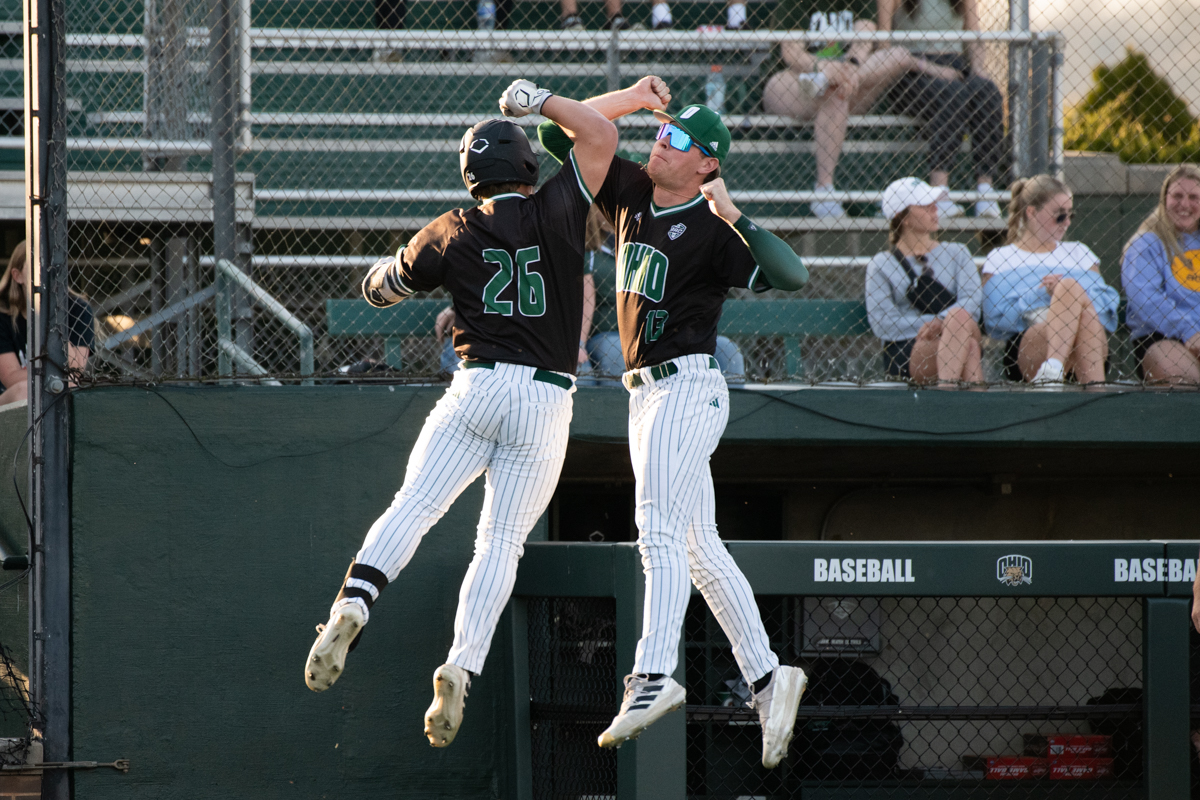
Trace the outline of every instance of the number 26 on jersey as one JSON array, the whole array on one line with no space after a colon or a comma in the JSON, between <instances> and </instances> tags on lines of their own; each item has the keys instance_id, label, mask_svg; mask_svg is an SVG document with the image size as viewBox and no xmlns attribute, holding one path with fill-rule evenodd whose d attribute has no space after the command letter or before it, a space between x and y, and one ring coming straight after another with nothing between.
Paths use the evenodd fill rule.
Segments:
<instances>
[{"instance_id":1,"label":"number 26 on jersey","mask_svg":"<svg viewBox=\"0 0 1200 800\"><path fill-rule=\"evenodd\" d=\"M503 249L484 249L482 255L484 262L496 265L498 269L486 285L483 293L484 313L512 316L514 312L514 303L510 300L500 300L500 296L515 280L517 291L517 309L520 315L528 317L540 317L546 312L545 287L543 276L529 267L540 260L539 246L517 249L515 257Z\"/></svg>"}]
</instances>

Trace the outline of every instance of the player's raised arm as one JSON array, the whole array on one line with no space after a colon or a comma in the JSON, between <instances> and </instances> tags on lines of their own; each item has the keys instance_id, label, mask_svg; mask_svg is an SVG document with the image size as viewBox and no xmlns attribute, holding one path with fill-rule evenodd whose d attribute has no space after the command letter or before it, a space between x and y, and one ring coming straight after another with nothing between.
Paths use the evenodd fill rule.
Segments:
<instances>
[{"instance_id":1,"label":"player's raised arm","mask_svg":"<svg viewBox=\"0 0 1200 800\"><path fill-rule=\"evenodd\" d=\"M645 76L632 87L585 100L584 104L611 120L642 110L664 110L672 98L666 82L656 76ZM541 124L538 129L539 139L549 155L562 163L574 145L571 139L555 122L549 121Z\"/></svg>"},{"instance_id":2,"label":"player's raised arm","mask_svg":"<svg viewBox=\"0 0 1200 800\"><path fill-rule=\"evenodd\" d=\"M558 125L574 143L575 160L588 191L594 195L603 184L616 149L618 137L615 125L597 111L577 101L554 95L526 80L517 80L507 88L500 98L500 107L505 116L518 117L533 113L539 113Z\"/></svg>"},{"instance_id":3,"label":"player's raised arm","mask_svg":"<svg viewBox=\"0 0 1200 800\"><path fill-rule=\"evenodd\" d=\"M700 191L707 200L711 211L734 228L746 244L759 267L773 288L784 290L797 290L807 283L808 273L800 258L789 245L770 232L756 225L740 212L730 198L723 179L718 178L701 186Z\"/></svg>"}]
</instances>

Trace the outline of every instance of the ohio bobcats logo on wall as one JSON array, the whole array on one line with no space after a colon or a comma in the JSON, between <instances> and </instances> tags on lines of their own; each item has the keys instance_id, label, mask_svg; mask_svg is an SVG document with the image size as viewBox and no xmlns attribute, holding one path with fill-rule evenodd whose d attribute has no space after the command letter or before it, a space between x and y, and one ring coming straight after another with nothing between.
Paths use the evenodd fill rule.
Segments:
<instances>
[{"instance_id":1,"label":"ohio bobcats logo on wall","mask_svg":"<svg viewBox=\"0 0 1200 800\"><path fill-rule=\"evenodd\" d=\"M621 247L617 260L617 291L642 295L656 303L661 302L664 295L669 263L668 257L650 245L630 242Z\"/></svg>"},{"instance_id":2,"label":"ohio bobcats logo on wall","mask_svg":"<svg viewBox=\"0 0 1200 800\"><path fill-rule=\"evenodd\" d=\"M669 230L668 235L669 239L673 241L678 239L686 230L686 225L682 223L673 225Z\"/></svg>"},{"instance_id":3,"label":"ohio bobcats logo on wall","mask_svg":"<svg viewBox=\"0 0 1200 800\"><path fill-rule=\"evenodd\" d=\"M488 140L484 139L476 139L469 148L474 153L479 154L483 153L488 148L489 144Z\"/></svg>"},{"instance_id":4,"label":"ohio bobcats logo on wall","mask_svg":"<svg viewBox=\"0 0 1200 800\"><path fill-rule=\"evenodd\" d=\"M1014 554L1001 557L997 560L996 571L997 580L1005 585L1014 587L1024 584L1032 584L1032 560L1028 557L1021 555Z\"/></svg>"}]
</instances>

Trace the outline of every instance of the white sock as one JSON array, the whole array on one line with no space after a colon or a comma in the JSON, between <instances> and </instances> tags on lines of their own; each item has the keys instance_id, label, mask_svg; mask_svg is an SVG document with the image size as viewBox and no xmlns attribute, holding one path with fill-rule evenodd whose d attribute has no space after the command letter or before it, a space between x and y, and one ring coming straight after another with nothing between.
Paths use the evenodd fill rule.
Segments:
<instances>
[{"instance_id":1,"label":"white sock","mask_svg":"<svg viewBox=\"0 0 1200 800\"><path fill-rule=\"evenodd\" d=\"M1043 362L1043 367L1056 371L1061 374L1064 370L1064 364L1059 359L1049 358Z\"/></svg>"},{"instance_id":2,"label":"white sock","mask_svg":"<svg viewBox=\"0 0 1200 800\"><path fill-rule=\"evenodd\" d=\"M747 20L747 11L745 3L734 3L727 7L727 26L730 28L740 28L744 26Z\"/></svg>"},{"instance_id":3,"label":"white sock","mask_svg":"<svg viewBox=\"0 0 1200 800\"><path fill-rule=\"evenodd\" d=\"M652 6L652 24L668 23L672 23L672 17L669 5L666 3L657 3Z\"/></svg>"}]
</instances>

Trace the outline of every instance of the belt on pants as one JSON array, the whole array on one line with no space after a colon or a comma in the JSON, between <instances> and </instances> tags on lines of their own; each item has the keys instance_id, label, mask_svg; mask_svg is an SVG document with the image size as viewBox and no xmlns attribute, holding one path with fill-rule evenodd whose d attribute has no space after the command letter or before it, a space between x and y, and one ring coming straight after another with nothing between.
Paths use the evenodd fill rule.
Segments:
<instances>
[{"instance_id":1,"label":"belt on pants","mask_svg":"<svg viewBox=\"0 0 1200 800\"><path fill-rule=\"evenodd\" d=\"M568 378L551 371L540 369L535 369L533 376L533 380L551 384L569 391L572 387L572 381ZM489 361L463 361L461 366L465 369L494 369L497 362Z\"/></svg>"},{"instance_id":2,"label":"belt on pants","mask_svg":"<svg viewBox=\"0 0 1200 800\"><path fill-rule=\"evenodd\" d=\"M668 361L649 367L650 377L656 381L662 380L679 372L679 367L672 361ZM646 382L637 370L626 372L622 377L622 381L628 390L644 385ZM710 369L719 369L719 365L715 358L710 356L708 365Z\"/></svg>"}]
</instances>

